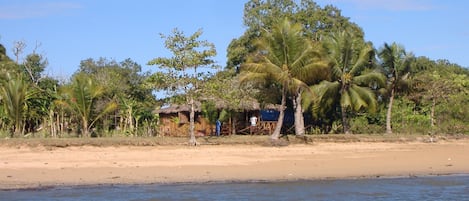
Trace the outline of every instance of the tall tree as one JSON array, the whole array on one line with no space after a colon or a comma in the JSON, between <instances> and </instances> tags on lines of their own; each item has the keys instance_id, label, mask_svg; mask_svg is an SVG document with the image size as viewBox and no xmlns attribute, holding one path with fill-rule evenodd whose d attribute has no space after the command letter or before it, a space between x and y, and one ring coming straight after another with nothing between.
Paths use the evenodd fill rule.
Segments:
<instances>
[{"instance_id":1,"label":"tall tree","mask_svg":"<svg viewBox=\"0 0 469 201\"><path fill-rule=\"evenodd\" d=\"M249 54L255 51L254 43L261 34L264 29L271 30L275 25L279 19L289 18L294 23L298 23L302 25L304 30L304 35L312 40L317 41L330 33L337 32L346 26L358 36L364 36L363 32L359 26L349 20L349 18L342 16L341 11L332 5L328 5L321 8L317 3L312 0L303 0L299 1L291 0L250 0L245 4L244 9L243 22L247 29L241 37L231 40L227 52L227 68L238 68L241 63L245 62Z\"/></svg>"},{"instance_id":2,"label":"tall tree","mask_svg":"<svg viewBox=\"0 0 469 201\"><path fill-rule=\"evenodd\" d=\"M287 93L291 93L294 97L293 100L295 112L295 133L303 136L305 131L304 126L303 113L301 101L301 96L303 92L309 90L307 83L315 77L322 67L323 70L327 65L322 59L319 51L313 42L303 37L303 30L300 24L291 24L289 20L286 18L273 27L272 32L265 30L261 38L257 44L257 52L250 57L247 62L242 65L244 73L243 79L249 80L262 78L262 80L272 79L281 87L281 101L278 121L275 129L271 137L273 139L278 139L283 124L284 112L286 105Z\"/></svg>"},{"instance_id":3,"label":"tall tree","mask_svg":"<svg viewBox=\"0 0 469 201\"><path fill-rule=\"evenodd\" d=\"M343 132L349 135L350 131L348 123L348 117L349 113L366 109L373 112L376 108L377 104L375 94L369 87L384 87L385 79L384 75L369 68L373 59L373 49L371 45L363 41L363 38L354 36L352 32L344 31L337 33L333 33L323 41L330 60L331 74L331 80L322 81L319 85L315 85L311 88L318 92L318 96L316 108L328 105L340 105L340 111L342 119Z\"/></svg>"},{"instance_id":4,"label":"tall tree","mask_svg":"<svg viewBox=\"0 0 469 201\"><path fill-rule=\"evenodd\" d=\"M442 69L445 67L441 65L440 66L439 70L437 70L430 72L423 72L416 77L413 89L418 92L417 96L418 95L422 102L429 102L430 115L430 127L433 134L438 127L437 117L438 115L436 109L439 105L445 104L452 95L460 93L461 94L467 93L468 90L464 91L468 85L467 81L460 78L467 78L467 76L465 75L448 72L447 69ZM446 105L447 108L456 106L450 106Z\"/></svg>"},{"instance_id":5,"label":"tall tree","mask_svg":"<svg viewBox=\"0 0 469 201\"><path fill-rule=\"evenodd\" d=\"M395 43L389 44L385 43L383 47L380 49L378 54L381 59L383 67L387 76L388 80L389 101L386 116L386 133L391 135L392 131L392 127L391 122L393 102L395 97L395 93L409 87L409 78L411 67L411 60L413 56L407 54L403 46Z\"/></svg>"},{"instance_id":6,"label":"tall tree","mask_svg":"<svg viewBox=\"0 0 469 201\"><path fill-rule=\"evenodd\" d=\"M166 89L169 94L173 96L182 95L183 98L190 107L190 113L189 117L190 121L189 131L190 139L189 143L192 145L197 145L194 131L195 127L194 121L195 119L195 104L200 94L199 82L204 76L204 72L198 72L197 70L202 67L210 67L215 68L214 62L211 58L216 56L216 50L214 44L204 40L199 40L199 38L202 34L202 30L198 30L194 34L187 36L181 31L177 29L174 29L171 36L160 35L165 41L165 47L172 52L173 56L168 58L164 57L158 57L148 62L149 65L156 65L166 72L154 73L150 78L150 81L156 89Z\"/></svg>"},{"instance_id":7,"label":"tall tree","mask_svg":"<svg viewBox=\"0 0 469 201\"><path fill-rule=\"evenodd\" d=\"M25 47L26 49L26 43L23 41L15 41L14 43L14 47L12 49L14 56L15 54L16 60L17 65L19 62L19 57L20 59L22 52L23 54Z\"/></svg>"},{"instance_id":8,"label":"tall tree","mask_svg":"<svg viewBox=\"0 0 469 201\"><path fill-rule=\"evenodd\" d=\"M28 75L32 83L36 85L38 84L41 78L41 74L45 69L48 64L48 61L41 55L36 53L32 53L32 54L27 55L25 60L21 66L22 67L25 74Z\"/></svg>"}]
</instances>

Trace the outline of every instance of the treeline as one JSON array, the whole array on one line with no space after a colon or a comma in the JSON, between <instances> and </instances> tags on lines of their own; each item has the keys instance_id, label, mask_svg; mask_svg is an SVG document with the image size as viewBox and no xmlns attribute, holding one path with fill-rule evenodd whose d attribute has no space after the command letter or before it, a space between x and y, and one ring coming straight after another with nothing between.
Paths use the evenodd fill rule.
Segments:
<instances>
[{"instance_id":1,"label":"treeline","mask_svg":"<svg viewBox=\"0 0 469 201\"><path fill-rule=\"evenodd\" d=\"M239 69L243 78L252 78L251 82L265 89L268 93L257 93L258 97L276 104L281 104L295 113L295 134L300 135L307 133L435 133L469 133L468 117L469 111L466 106L469 100L469 70L445 60L434 61L424 57L417 57L405 50L404 46L394 42L382 44L374 44L364 39L364 31L357 25L342 15L339 9L331 5L321 7L312 0L295 1L289 0L252 0L245 4L244 23L247 29L241 37L232 41L228 49L228 68ZM270 97L273 91L277 91L276 96ZM307 122L302 122L305 117L309 117Z\"/></svg>"},{"instance_id":2,"label":"treeline","mask_svg":"<svg viewBox=\"0 0 469 201\"><path fill-rule=\"evenodd\" d=\"M445 60L434 61L424 57L417 57L405 50L404 46L394 42L376 45L364 40L364 32L359 26L343 16L338 8L330 5L322 8L312 0L297 1L287 0L252 0L245 4L244 23L247 29L241 37L232 41L228 49L228 68L240 69L241 78L267 90L257 96L295 111L295 134L300 135L307 133L421 133L427 134L442 133L450 134L469 133L469 110L466 106L469 102L469 70ZM278 93L272 100L272 90ZM308 122L302 120L309 115ZM276 135L281 131L278 127Z\"/></svg>"},{"instance_id":3,"label":"treeline","mask_svg":"<svg viewBox=\"0 0 469 201\"><path fill-rule=\"evenodd\" d=\"M331 5L323 7L311 0L296 1L290 0L251 0L246 3L243 18L246 30L242 36L233 40L228 47L226 67L214 74L204 71L203 67L218 68L212 59L216 54L214 45L207 41L199 41L202 30L188 36L176 29L169 36L161 35L166 39L165 47L174 54L169 58L157 57L147 63L160 68L155 73L141 72L141 66L130 59L119 62L103 58L82 60L79 68L68 81L61 81L42 75L48 61L36 52L27 55L23 61L18 61L25 44L17 42L13 50L16 60L10 59L4 46L0 44L0 128L3 136L20 137L26 135L50 137L84 136L158 136L158 116L152 111L164 104L187 104L191 106L191 124L193 124L196 109L212 122L218 120L234 123L238 112L250 107L249 104L258 103L262 106L275 105L280 114L277 126L271 138L276 139L282 134L293 133L297 135L339 133L376 133L469 134L469 70L446 60L432 60L426 57L417 57L397 43L374 44L364 39L364 31L357 25L342 15L339 9ZM291 130L282 123L285 113L294 113L294 123ZM154 90L167 91L167 98L156 100ZM191 129L191 142L196 143Z\"/></svg>"},{"instance_id":4,"label":"treeline","mask_svg":"<svg viewBox=\"0 0 469 201\"><path fill-rule=\"evenodd\" d=\"M148 75L141 72L141 66L130 59L118 62L104 58L82 60L79 68L68 81L62 81L42 75L47 64L47 60L35 52L27 55L23 61L14 61L7 56L5 47L0 44L0 67L1 71L0 82L0 125L1 135L7 137L19 137L33 135L33 137L67 137L80 136L84 137L97 136L154 136L157 120L152 111L156 106L156 101L151 89L145 88L144 81ZM16 42L14 48L25 48L24 42ZM17 49L17 53L22 52L22 49Z\"/></svg>"}]
</instances>

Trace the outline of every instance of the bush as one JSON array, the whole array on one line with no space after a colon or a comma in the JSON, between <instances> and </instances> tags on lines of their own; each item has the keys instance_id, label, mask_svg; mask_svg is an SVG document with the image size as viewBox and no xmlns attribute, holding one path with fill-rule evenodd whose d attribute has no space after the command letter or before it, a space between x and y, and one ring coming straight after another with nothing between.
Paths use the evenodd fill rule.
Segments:
<instances>
[{"instance_id":1,"label":"bush","mask_svg":"<svg viewBox=\"0 0 469 201\"><path fill-rule=\"evenodd\" d=\"M363 116L358 116L360 117L353 118L351 121L351 127L350 129L352 133L357 134L377 134L384 133L384 127L380 125L376 124L370 123L367 117Z\"/></svg>"}]
</instances>

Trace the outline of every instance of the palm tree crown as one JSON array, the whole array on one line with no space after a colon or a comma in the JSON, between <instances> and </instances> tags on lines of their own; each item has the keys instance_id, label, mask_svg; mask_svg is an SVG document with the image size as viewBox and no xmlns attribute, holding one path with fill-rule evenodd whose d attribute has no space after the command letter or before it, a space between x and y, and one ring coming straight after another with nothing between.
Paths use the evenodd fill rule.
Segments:
<instances>
[{"instance_id":1,"label":"palm tree crown","mask_svg":"<svg viewBox=\"0 0 469 201\"><path fill-rule=\"evenodd\" d=\"M321 70L320 69L327 66L321 57L321 55L314 43L304 37L302 28L300 24L291 24L287 18L280 22L270 30L264 30L261 38L257 41L256 46L258 51L249 57L246 63L242 65L243 74L241 77L242 80L254 80L261 81L272 80L281 87L282 95L280 113L276 128L271 138L278 138L282 125L287 93L291 93L295 96L300 96L303 89L307 89L307 83L311 81ZM301 106L301 104L296 105Z\"/></svg>"},{"instance_id":2,"label":"palm tree crown","mask_svg":"<svg viewBox=\"0 0 469 201\"><path fill-rule=\"evenodd\" d=\"M340 108L342 119L342 124L344 133L349 133L348 121L347 117L348 113L365 109L372 111L376 111L377 103L374 93L370 87L376 88L384 86L385 79L382 74L371 69L371 63L374 55L374 51L371 44L365 43L362 38L358 38L346 31L341 32L332 34L323 41L326 50L330 60L331 79L323 81L318 85L312 87L318 94L318 104L314 107L319 110L318 106L325 107L322 109L329 109L335 105L340 104Z\"/></svg>"}]
</instances>

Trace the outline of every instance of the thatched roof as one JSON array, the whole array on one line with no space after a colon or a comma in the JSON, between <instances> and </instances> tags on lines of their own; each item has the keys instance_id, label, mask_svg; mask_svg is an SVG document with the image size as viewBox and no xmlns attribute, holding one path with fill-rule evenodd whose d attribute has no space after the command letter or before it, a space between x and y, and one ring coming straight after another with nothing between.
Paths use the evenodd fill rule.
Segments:
<instances>
[{"instance_id":1,"label":"thatched roof","mask_svg":"<svg viewBox=\"0 0 469 201\"><path fill-rule=\"evenodd\" d=\"M190 111L190 105L186 105L188 104L184 105L171 105L171 106L158 109L155 110L154 113L161 114L168 114L182 112L186 112ZM200 107L196 107L195 110L196 112L200 112Z\"/></svg>"},{"instance_id":2,"label":"thatched roof","mask_svg":"<svg viewBox=\"0 0 469 201\"><path fill-rule=\"evenodd\" d=\"M227 108L232 109L237 108L234 110L251 110L272 109L278 109L280 105L268 104L266 105L261 107L261 105L259 102L251 100L247 100L243 99L244 100L240 100L239 104L235 107L228 105L224 102L218 101L214 104L217 109L225 109ZM161 114L168 114L182 112L189 112L190 110L190 105L186 104L182 105L174 104L167 107L160 108L155 110L154 113ZM195 111L200 113L201 109L201 104L202 103L198 102L195 105Z\"/></svg>"}]
</instances>

